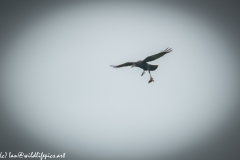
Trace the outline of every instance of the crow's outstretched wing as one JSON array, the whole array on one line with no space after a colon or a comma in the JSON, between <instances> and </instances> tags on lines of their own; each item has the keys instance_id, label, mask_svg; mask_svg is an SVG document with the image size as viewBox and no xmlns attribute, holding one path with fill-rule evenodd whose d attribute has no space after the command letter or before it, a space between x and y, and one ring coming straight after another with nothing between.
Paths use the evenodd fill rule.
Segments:
<instances>
[{"instance_id":1,"label":"crow's outstretched wing","mask_svg":"<svg viewBox=\"0 0 240 160\"><path fill-rule=\"evenodd\" d=\"M173 50L170 48L168 48L163 51L161 51L161 52L154 55L148 57L143 60L143 62L148 62L153 61L161 57L167 53L171 52Z\"/></svg>"},{"instance_id":2,"label":"crow's outstretched wing","mask_svg":"<svg viewBox=\"0 0 240 160\"><path fill-rule=\"evenodd\" d=\"M116 66L112 65L109 66L116 68L117 68L129 66L133 65L134 62L127 62Z\"/></svg>"}]
</instances>

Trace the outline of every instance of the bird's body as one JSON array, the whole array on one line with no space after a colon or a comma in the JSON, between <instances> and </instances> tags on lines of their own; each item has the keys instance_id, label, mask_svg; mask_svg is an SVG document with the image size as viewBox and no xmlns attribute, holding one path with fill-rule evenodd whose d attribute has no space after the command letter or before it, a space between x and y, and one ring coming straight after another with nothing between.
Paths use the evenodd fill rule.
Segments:
<instances>
[{"instance_id":1,"label":"bird's body","mask_svg":"<svg viewBox=\"0 0 240 160\"><path fill-rule=\"evenodd\" d=\"M150 70L148 71L153 71L157 69L158 67L158 65L152 65L147 63L147 62L140 60L141 61L137 61L135 64L135 66L140 68L144 70L145 71Z\"/></svg>"},{"instance_id":2,"label":"bird's body","mask_svg":"<svg viewBox=\"0 0 240 160\"><path fill-rule=\"evenodd\" d=\"M154 55L148 57L143 60L142 60L135 62L127 62L120 65L115 66L111 65L111 67L118 68L127 66L138 67L144 70L143 71L143 72L141 76L146 72L144 71L149 71L150 77L149 83L154 81L152 77L151 76L150 71L153 71L157 69L158 67L158 65L152 65L147 63L147 62L155 60L172 51L173 50L168 48L163 51Z\"/></svg>"}]
</instances>

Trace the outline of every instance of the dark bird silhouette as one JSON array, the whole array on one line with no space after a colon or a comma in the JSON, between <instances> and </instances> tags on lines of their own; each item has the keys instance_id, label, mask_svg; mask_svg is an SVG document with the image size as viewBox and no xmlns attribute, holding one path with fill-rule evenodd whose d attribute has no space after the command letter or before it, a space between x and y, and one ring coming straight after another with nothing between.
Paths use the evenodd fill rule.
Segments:
<instances>
[{"instance_id":1,"label":"dark bird silhouette","mask_svg":"<svg viewBox=\"0 0 240 160\"><path fill-rule=\"evenodd\" d=\"M142 68L143 69L143 73L140 75L143 76L146 70L147 71L148 71L150 75L150 79L148 83L154 82L154 81L151 75L150 71L153 71L157 69L158 67L158 65L153 65L146 63L152 61L153 61L159 58L172 51L172 49L170 48L168 48L156 54L145 58L144 60L140 60L136 62L127 62L116 66L112 65L109 66L116 68L117 68L129 66Z\"/></svg>"}]
</instances>

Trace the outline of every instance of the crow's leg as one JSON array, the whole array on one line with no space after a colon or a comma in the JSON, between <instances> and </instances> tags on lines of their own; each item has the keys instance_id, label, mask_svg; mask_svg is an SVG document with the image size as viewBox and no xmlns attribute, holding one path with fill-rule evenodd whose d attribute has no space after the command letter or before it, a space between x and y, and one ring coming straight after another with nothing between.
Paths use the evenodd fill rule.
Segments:
<instances>
[{"instance_id":1,"label":"crow's leg","mask_svg":"<svg viewBox=\"0 0 240 160\"><path fill-rule=\"evenodd\" d=\"M149 69L150 79L148 83L154 82L154 81L151 75L151 74Z\"/></svg>"},{"instance_id":2,"label":"crow's leg","mask_svg":"<svg viewBox=\"0 0 240 160\"><path fill-rule=\"evenodd\" d=\"M144 69L143 72L141 75L142 77L144 75L145 71Z\"/></svg>"}]
</instances>

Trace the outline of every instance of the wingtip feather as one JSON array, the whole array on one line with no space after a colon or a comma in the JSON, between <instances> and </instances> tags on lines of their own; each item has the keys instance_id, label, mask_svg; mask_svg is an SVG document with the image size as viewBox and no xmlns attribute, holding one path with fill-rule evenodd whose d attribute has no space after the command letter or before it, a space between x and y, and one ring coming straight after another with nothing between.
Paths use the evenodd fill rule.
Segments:
<instances>
[{"instance_id":1,"label":"wingtip feather","mask_svg":"<svg viewBox=\"0 0 240 160\"><path fill-rule=\"evenodd\" d=\"M168 53L173 51L171 47L170 49L168 46L168 48L164 50L164 51Z\"/></svg>"},{"instance_id":2,"label":"wingtip feather","mask_svg":"<svg viewBox=\"0 0 240 160\"><path fill-rule=\"evenodd\" d=\"M117 68L117 67L113 65L109 65L112 66L110 67Z\"/></svg>"}]
</instances>

